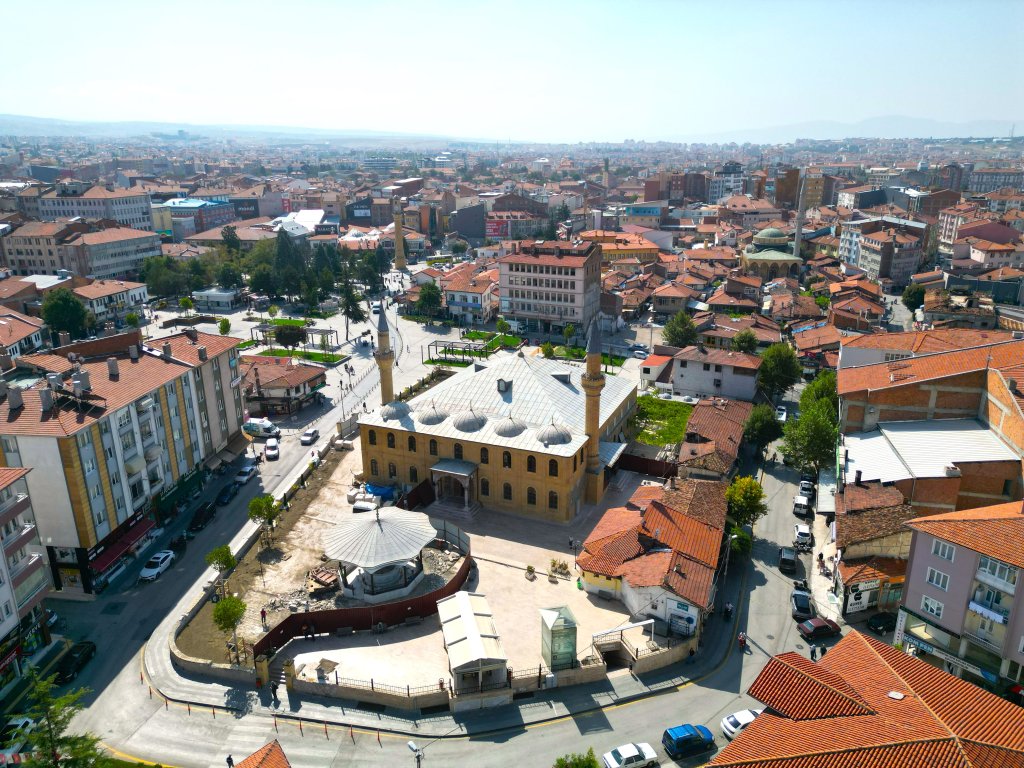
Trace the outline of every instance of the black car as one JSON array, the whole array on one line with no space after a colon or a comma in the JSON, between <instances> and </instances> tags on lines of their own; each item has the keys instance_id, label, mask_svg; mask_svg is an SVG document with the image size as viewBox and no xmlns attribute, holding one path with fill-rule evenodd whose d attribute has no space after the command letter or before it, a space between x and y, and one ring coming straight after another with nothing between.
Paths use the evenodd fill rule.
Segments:
<instances>
[{"instance_id":1,"label":"black car","mask_svg":"<svg viewBox=\"0 0 1024 768\"><path fill-rule=\"evenodd\" d=\"M894 630L897 623L897 618L896 614L885 612L874 614L867 622L868 628L877 634L883 635Z\"/></svg>"},{"instance_id":2,"label":"black car","mask_svg":"<svg viewBox=\"0 0 1024 768\"><path fill-rule=\"evenodd\" d=\"M216 506L224 506L230 503L237 494L238 490L238 486L235 482L231 482L222 489L216 498Z\"/></svg>"},{"instance_id":3,"label":"black car","mask_svg":"<svg viewBox=\"0 0 1024 768\"><path fill-rule=\"evenodd\" d=\"M197 533L207 526L213 519L216 513L216 505L210 502L206 502L199 507L194 514L187 528L188 533Z\"/></svg>"},{"instance_id":4,"label":"black car","mask_svg":"<svg viewBox=\"0 0 1024 768\"><path fill-rule=\"evenodd\" d=\"M96 650L96 644L90 641L82 641L74 645L61 659L57 673L57 680L62 683L74 680L87 662L95 656Z\"/></svg>"}]
</instances>

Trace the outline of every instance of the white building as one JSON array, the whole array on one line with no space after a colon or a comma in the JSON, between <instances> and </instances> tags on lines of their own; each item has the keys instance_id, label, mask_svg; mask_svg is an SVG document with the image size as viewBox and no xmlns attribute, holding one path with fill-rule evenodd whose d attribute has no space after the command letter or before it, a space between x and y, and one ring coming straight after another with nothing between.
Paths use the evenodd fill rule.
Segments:
<instances>
[{"instance_id":1,"label":"white building","mask_svg":"<svg viewBox=\"0 0 1024 768\"><path fill-rule=\"evenodd\" d=\"M652 386L662 392L668 392L676 396L716 396L753 402L757 388L757 375L762 359L756 355L706 347L699 344L681 349L673 347L656 346L653 353L641 363L641 381L646 388Z\"/></svg>"},{"instance_id":2,"label":"white building","mask_svg":"<svg viewBox=\"0 0 1024 768\"><path fill-rule=\"evenodd\" d=\"M101 280L72 289L73 293L79 298L94 315L99 322L120 321L130 312L141 313L142 308L149 300L148 290L146 284L120 280Z\"/></svg>"},{"instance_id":3,"label":"white building","mask_svg":"<svg viewBox=\"0 0 1024 768\"><path fill-rule=\"evenodd\" d=\"M153 228L150 196L137 188L127 189L110 189L100 186L90 186L81 182L60 182L55 189L42 195L39 199L40 218L46 220L62 218L84 217L94 219L113 219L124 227L151 232Z\"/></svg>"}]
</instances>

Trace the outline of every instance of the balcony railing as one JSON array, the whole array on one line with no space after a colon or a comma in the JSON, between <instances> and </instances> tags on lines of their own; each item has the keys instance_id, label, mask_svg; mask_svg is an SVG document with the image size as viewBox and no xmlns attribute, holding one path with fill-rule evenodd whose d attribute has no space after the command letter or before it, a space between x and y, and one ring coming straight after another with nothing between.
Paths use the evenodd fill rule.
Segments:
<instances>
[{"instance_id":1,"label":"balcony railing","mask_svg":"<svg viewBox=\"0 0 1024 768\"><path fill-rule=\"evenodd\" d=\"M988 586L1001 591L1009 595L1015 595L1015 585L991 574L987 571L979 569L976 573L976 580Z\"/></svg>"},{"instance_id":2,"label":"balcony railing","mask_svg":"<svg viewBox=\"0 0 1024 768\"><path fill-rule=\"evenodd\" d=\"M33 553L23 560L14 568L10 572L13 585L16 590L22 584L36 571L44 567L44 559L42 555L38 553Z\"/></svg>"},{"instance_id":3,"label":"balcony railing","mask_svg":"<svg viewBox=\"0 0 1024 768\"><path fill-rule=\"evenodd\" d=\"M965 631L961 634L971 641L983 647L1000 655L1002 654L1003 644L994 636L987 633L981 633L977 630L973 631Z\"/></svg>"},{"instance_id":4,"label":"balcony railing","mask_svg":"<svg viewBox=\"0 0 1024 768\"><path fill-rule=\"evenodd\" d=\"M14 496L0 504L0 525L5 525L19 515L29 509L30 503L28 494L22 493Z\"/></svg>"},{"instance_id":5,"label":"balcony railing","mask_svg":"<svg viewBox=\"0 0 1024 768\"><path fill-rule=\"evenodd\" d=\"M26 523L6 537L2 541L2 545L5 555L16 552L36 539L36 526L32 523Z\"/></svg>"}]
</instances>

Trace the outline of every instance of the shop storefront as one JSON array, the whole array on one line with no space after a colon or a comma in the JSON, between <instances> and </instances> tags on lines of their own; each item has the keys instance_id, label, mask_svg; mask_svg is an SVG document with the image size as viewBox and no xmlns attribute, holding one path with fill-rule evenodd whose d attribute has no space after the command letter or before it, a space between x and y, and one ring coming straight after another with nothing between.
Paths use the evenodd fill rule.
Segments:
<instances>
[{"instance_id":1,"label":"shop storefront","mask_svg":"<svg viewBox=\"0 0 1024 768\"><path fill-rule=\"evenodd\" d=\"M895 611L899 606L902 598L906 569L906 561L893 558L874 557L869 559L845 562L840 562L835 574L836 593L842 595L844 615L875 609L886 611Z\"/></svg>"},{"instance_id":2,"label":"shop storefront","mask_svg":"<svg viewBox=\"0 0 1024 768\"><path fill-rule=\"evenodd\" d=\"M997 691L1000 677L997 670L970 658L963 658L950 650L963 646L962 638L958 635L942 630L903 608L901 611L893 642L902 642L908 653L947 672L988 690Z\"/></svg>"}]
</instances>

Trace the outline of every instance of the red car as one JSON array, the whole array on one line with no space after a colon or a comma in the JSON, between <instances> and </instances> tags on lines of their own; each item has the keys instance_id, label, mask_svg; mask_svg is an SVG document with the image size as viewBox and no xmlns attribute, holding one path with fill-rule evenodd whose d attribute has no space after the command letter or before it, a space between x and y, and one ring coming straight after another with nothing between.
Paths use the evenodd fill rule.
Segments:
<instances>
[{"instance_id":1,"label":"red car","mask_svg":"<svg viewBox=\"0 0 1024 768\"><path fill-rule=\"evenodd\" d=\"M830 619L817 618L813 618L803 622L798 625L798 631L805 640L810 640L819 638L836 636L840 634L840 626Z\"/></svg>"}]
</instances>

